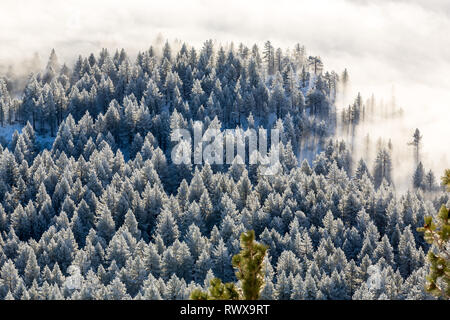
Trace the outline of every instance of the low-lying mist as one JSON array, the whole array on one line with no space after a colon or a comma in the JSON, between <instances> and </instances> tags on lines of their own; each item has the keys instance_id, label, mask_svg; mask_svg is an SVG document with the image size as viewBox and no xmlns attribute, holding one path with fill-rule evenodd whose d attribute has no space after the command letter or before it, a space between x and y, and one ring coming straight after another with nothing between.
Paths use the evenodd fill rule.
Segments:
<instances>
[{"instance_id":1,"label":"low-lying mist","mask_svg":"<svg viewBox=\"0 0 450 320\"><path fill-rule=\"evenodd\" d=\"M354 97L360 92L364 101L372 96L371 92L378 92L375 96L376 103L375 110L378 115L358 126L355 133L353 158L356 163L362 157L370 168L373 168L379 141L386 147L390 140L392 147L393 181L398 191L404 191L412 187L412 176L416 167L414 156L414 147L408 144L412 142L415 129L419 129L422 136L420 147L420 160L427 171L432 170L439 179L445 169L450 166L450 156L449 139L445 129L448 125L450 118L450 111L445 104L450 100L450 93L440 88L434 88L416 84L411 84L408 91L406 84L387 87L371 91L362 85L359 89L354 82L345 102L341 99L337 104L337 109L341 110L353 101ZM403 110L403 116L388 118L381 116L385 109L391 109L394 100L395 108ZM346 134L341 132L337 135L351 144L352 139ZM367 142L368 136L370 149L367 153Z\"/></svg>"}]
</instances>

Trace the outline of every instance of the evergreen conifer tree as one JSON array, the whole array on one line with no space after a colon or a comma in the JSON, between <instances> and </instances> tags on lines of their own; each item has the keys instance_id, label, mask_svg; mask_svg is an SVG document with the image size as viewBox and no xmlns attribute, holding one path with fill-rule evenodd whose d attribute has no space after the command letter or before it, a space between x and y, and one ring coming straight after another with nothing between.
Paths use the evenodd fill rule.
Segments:
<instances>
[{"instance_id":1,"label":"evergreen conifer tree","mask_svg":"<svg viewBox=\"0 0 450 320\"><path fill-rule=\"evenodd\" d=\"M213 279L210 283L209 292L203 292L200 290L194 290L191 294L191 299L196 300L204 300L208 299L219 300L257 300L260 296L262 288L264 285L263 262L268 248L261 244L255 242L255 237L254 230L241 234L241 252L232 258L233 267L237 269L236 276L240 282L241 288L238 288L234 283L230 282L225 284L218 278Z\"/></svg>"}]
</instances>

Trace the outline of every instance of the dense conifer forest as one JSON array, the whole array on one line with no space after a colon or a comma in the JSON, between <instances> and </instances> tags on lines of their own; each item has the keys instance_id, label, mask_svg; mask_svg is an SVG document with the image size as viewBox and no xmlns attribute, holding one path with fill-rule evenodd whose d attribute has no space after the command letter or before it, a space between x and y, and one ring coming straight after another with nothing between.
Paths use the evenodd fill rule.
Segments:
<instances>
[{"instance_id":1,"label":"dense conifer forest","mask_svg":"<svg viewBox=\"0 0 450 320\"><path fill-rule=\"evenodd\" d=\"M131 58L124 49L110 52L106 49L79 58L72 64L61 62L53 49L46 67L24 78L7 73L0 75L0 133L0 186L0 299L188 299L194 289L206 290L214 276L226 281L237 281L231 258L240 251L239 235L248 230L254 230L258 242L268 247L264 262L264 284L261 299L435 299L423 289L430 265L425 258L430 246L416 229L424 225L424 216L435 216L442 205L450 206L449 195L439 183L440 172L435 174L421 164L421 131L406 133L411 136L411 153L417 169L408 176L409 191L398 192L392 176L401 164L394 162L392 141L366 141L364 154L373 153L373 157L354 158L356 128L366 123L405 116L405 111L394 103L380 103L373 97L348 97L346 91L351 71L328 71L321 57L310 55L300 43L289 51L274 47L269 40L262 47L231 44L224 47L208 39L200 49L186 43L175 47L168 42L158 51L153 46ZM174 130L183 129L193 133L198 125L202 131L235 129L235 134L248 129L277 129L280 133L278 172L272 175L263 174L260 167L237 158L230 164L191 163L175 164L172 158ZM344 109L337 109L337 101L351 101ZM276 151L269 145L269 153Z\"/></svg>"}]
</instances>

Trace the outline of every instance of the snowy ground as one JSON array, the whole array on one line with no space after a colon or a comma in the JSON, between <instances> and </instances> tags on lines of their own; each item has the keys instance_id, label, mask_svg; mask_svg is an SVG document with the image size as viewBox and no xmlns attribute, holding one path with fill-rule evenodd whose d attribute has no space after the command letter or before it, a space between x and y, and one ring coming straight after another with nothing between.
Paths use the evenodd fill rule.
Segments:
<instances>
[{"instance_id":1,"label":"snowy ground","mask_svg":"<svg viewBox=\"0 0 450 320\"><path fill-rule=\"evenodd\" d=\"M0 142L2 145L11 141L12 136L15 130L16 132L16 130L20 133L23 127L22 125L16 124L12 124L14 125L10 125L0 126Z\"/></svg>"},{"instance_id":2,"label":"snowy ground","mask_svg":"<svg viewBox=\"0 0 450 320\"><path fill-rule=\"evenodd\" d=\"M55 139L55 137L51 137L50 135L36 135L36 139L39 144L41 149L51 149L54 141Z\"/></svg>"},{"instance_id":3,"label":"snowy ground","mask_svg":"<svg viewBox=\"0 0 450 320\"><path fill-rule=\"evenodd\" d=\"M22 132L21 131L24 126L19 124L12 124L14 125L10 125L0 126L0 143L4 146L10 142L14 132L17 130L20 134ZM40 135L36 133L36 139L42 149L50 149L55 139L55 137L51 137L50 135Z\"/></svg>"}]
</instances>

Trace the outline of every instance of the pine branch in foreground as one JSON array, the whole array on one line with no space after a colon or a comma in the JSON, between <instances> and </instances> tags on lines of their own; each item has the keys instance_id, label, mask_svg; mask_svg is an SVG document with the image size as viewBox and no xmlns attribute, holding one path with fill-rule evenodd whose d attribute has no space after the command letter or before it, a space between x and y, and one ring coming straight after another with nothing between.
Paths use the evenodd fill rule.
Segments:
<instances>
[{"instance_id":1,"label":"pine branch in foreground","mask_svg":"<svg viewBox=\"0 0 450 320\"><path fill-rule=\"evenodd\" d=\"M263 263L268 247L255 241L255 232L252 230L241 234L240 241L242 250L232 258L232 266L237 269L236 274L237 279L241 281L241 288L238 288L234 282L224 283L218 278L214 278L210 283L209 292L204 292L198 289L192 291L190 298L193 300L259 300L261 290L264 286L264 282Z\"/></svg>"},{"instance_id":2,"label":"pine branch in foreground","mask_svg":"<svg viewBox=\"0 0 450 320\"><path fill-rule=\"evenodd\" d=\"M449 209L443 204L438 214L438 221L436 225L433 221L433 217L429 216L425 217L425 226L417 230L424 233L424 238L427 243L434 245L429 251L427 256L430 263L430 272L426 279L427 281L426 290L436 296L441 298L450 299L450 245L449 240L450 234ZM450 192L450 170L446 170L445 175L442 179L443 182L447 187Z\"/></svg>"}]
</instances>

